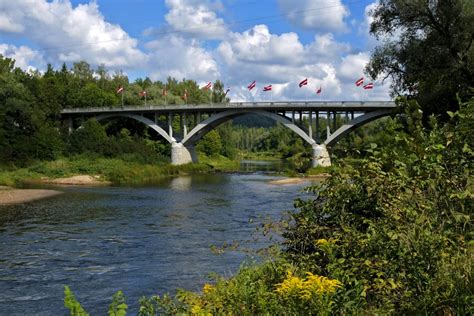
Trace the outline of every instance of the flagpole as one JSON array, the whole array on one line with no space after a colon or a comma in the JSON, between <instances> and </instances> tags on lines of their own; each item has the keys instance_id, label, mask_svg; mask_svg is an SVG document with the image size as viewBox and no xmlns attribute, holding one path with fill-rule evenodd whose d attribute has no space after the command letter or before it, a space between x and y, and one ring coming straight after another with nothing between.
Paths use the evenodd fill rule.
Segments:
<instances>
[{"instance_id":1,"label":"flagpole","mask_svg":"<svg viewBox=\"0 0 474 316\"><path fill-rule=\"evenodd\" d=\"M145 107L147 104L147 94L145 90Z\"/></svg>"},{"instance_id":2,"label":"flagpole","mask_svg":"<svg viewBox=\"0 0 474 316\"><path fill-rule=\"evenodd\" d=\"M122 107L124 107L124 88L121 92L121 95Z\"/></svg>"}]
</instances>

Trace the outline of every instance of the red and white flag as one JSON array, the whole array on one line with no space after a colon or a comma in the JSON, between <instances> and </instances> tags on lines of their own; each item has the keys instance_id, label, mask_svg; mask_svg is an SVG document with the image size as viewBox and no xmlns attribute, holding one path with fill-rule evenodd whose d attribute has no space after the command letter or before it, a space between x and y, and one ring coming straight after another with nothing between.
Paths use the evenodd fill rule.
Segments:
<instances>
[{"instance_id":1,"label":"red and white flag","mask_svg":"<svg viewBox=\"0 0 474 316\"><path fill-rule=\"evenodd\" d=\"M205 86L200 89L205 90L207 90L211 88L212 87L212 83L210 82L208 82Z\"/></svg>"},{"instance_id":2,"label":"red and white flag","mask_svg":"<svg viewBox=\"0 0 474 316\"><path fill-rule=\"evenodd\" d=\"M247 86L248 90L252 90L254 87L255 89L256 83L255 79L253 82L252 82Z\"/></svg>"},{"instance_id":3,"label":"red and white flag","mask_svg":"<svg viewBox=\"0 0 474 316\"><path fill-rule=\"evenodd\" d=\"M362 87L366 90L369 89L373 89L374 88L374 84L373 83L369 83L365 85Z\"/></svg>"},{"instance_id":4,"label":"red and white flag","mask_svg":"<svg viewBox=\"0 0 474 316\"><path fill-rule=\"evenodd\" d=\"M357 86L361 86L364 82L364 77L362 77L356 81L355 84Z\"/></svg>"},{"instance_id":5,"label":"red and white flag","mask_svg":"<svg viewBox=\"0 0 474 316\"><path fill-rule=\"evenodd\" d=\"M263 91L271 91L272 89L272 85L268 85L269 86L265 86L263 89Z\"/></svg>"},{"instance_id":6,"label":"red and white flag","mask_svg":"<svg viewBox=\"0 0 474 316\"><path fill-rule=\"evenodd\" d=\"M321 94L322 90L321 85L318 90L317 88L316 94L319 94L317 95Z\"/></svg>"},{"instance_id":7,"label":"red and white flag","mask_svg":"<svg viewBox=\"0 0 474 316\"><path fill-rule=\"evenodd\" d=\"M143 97L147 95L147 93L144 89L144 91L142 91L138 94L142 97Z\"/></svg>"},{"instance_id":8,"label":"red and white flag","mask_svg":"<svg viewBox=\"0 0 474 316\"><path fill-rule=\"evenodd\" d=\"M184 93L182 97L183 100L186 101L187 101L188 96L187 93L187 88L186 90L185 88Z\"/></svg>"},{"instance_id":9,"label":"red and white flag","mask_svg":"<svg viewBox=\"0 0 474 316\"><path fill-rule=\"evenodd\" d=\"M308 84L308 79L306 78L300 82L299 85L300 88Z\"/></svg>"},{"instance_id":10,"label":"red and white flag","mask_svg":"<svg viewBox=\"0 0 474 316\"><path fill-rule=\"evenodd\" d=\"M230 92L230 88L227 88L225 92L224 97L228 95L227 94Z\"/></svg>"},{"instance_id":11,"label":"red and white flag","mask_svg":"<svg viewBox=\"0 0 474 316\"><path fill-rule=\"evenodd\" d=\"M117 88L116 93L123 93L124 89L123 86L121 86Z\"/></svg>"}]
</instances>

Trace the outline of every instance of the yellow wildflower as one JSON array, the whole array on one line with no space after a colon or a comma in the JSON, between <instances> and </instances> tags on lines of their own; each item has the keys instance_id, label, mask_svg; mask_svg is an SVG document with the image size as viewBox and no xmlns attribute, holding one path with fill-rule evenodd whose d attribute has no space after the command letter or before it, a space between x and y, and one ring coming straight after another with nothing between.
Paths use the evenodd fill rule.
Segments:
<instances>
[{"instance_id":1,"label":"yellow wildflower","mask_svg":"<svg viewBox=\"0 0 474 316\"><path fill-rule=\"evenodd\" d=\"M215 291L215 286L214 286L210 284L206 283L207 284L204 284L203 288L203 292L204 294L208 294L214 291Z\"/></svg>"},{"instance_id":2,"label":"yellow wildflower","mask_svg":"<svg viewBox=\"0 0 474 316\"><path fill-rule=\"evenodd\" d=\"M342 285L340 281L317 275L307 272L307 279L302 279L293 275L292 271L287 271L287 275L283 282L276 284L276 292L283 296L288 296L295 295L305 300L311 300L313 296L318 295L318 296L328 294L334 293L336 289Z\"/></svg>"},{"instance_id":3,"label":"yellow wildflower","mask_svg":"<svg viewBox=\"0 0 474 316\"><path fill-rule=\"evenodd\" d=\"M323 246L329 243L329 241L325 239L319 239L315 241L315 244L318 246Z\"/></svg>"},{"instance_id":4,"label":"yellow wildflower","mask_svg":"<svg viewBox=\"0 0 474 316\"><path fill-rule=\"evenodd\" d=\"M197 304L193 305L191 309L191 313L194 315L200 314L202 311L202 306L201 308L200 304Z\"/></svg>"},{"instance_id":5,"label":"yellow wildflower","mask_svg":"<svg viewBox=\"0 0 474 316\"><path fill-rule=\"evenodd\" d=\"M288 270L290 271L287 271L287 275L283 282L281 283L276 284L276 292L282 295L286 296L290 294L298 292L302 287L303 283L302 279L298 277L293 275L292 271Z\"/></svg>"},{"instance_id":6,"label":"yellow wildflower","mask_svg":"<svg viewBox=\"0 0 474 316\"><path fill-rule=\"evenodd\" d=\"M330 279L326 277L317 275L307 272L307 278L304 284L304 292L305 292L303 296L309 300L315 294L319 295L330 294L334 293L338 287L339 287L343 284L339 281L334 279Z\"/></svg>"}]
</instances>

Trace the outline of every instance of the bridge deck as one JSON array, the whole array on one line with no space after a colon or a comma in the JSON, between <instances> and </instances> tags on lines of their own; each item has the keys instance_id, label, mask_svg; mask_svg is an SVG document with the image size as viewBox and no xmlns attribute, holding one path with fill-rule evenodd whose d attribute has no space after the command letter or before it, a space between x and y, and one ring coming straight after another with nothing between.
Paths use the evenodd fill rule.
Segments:
<instances>
[{"instance_id":1,"label":"bridge deck","mask_svg":"<svg viewBox=\"0 0 474 316\"><path fill-rule=\"evenodd\" d=\"M128 105L123 107L119 106L80 108L66 108L61 111L62 114L90 114L134 112L138 113L153 112L207 112L229 110L252 110L283 111L353 111L369 111L396 108L395 102L391 101L326 101L314 102L310 102L237 102L209 104L151 105L136 105L138 106Z\"/></svg>"}]
</instances>

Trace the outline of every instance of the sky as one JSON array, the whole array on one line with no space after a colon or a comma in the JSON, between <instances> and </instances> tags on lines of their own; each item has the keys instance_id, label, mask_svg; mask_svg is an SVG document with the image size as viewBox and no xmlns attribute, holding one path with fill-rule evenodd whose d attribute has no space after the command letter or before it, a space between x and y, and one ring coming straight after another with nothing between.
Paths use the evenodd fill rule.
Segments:
<instances>
[{"instance_id":1,"label":"sky","mask_svg":"<svg viewBox=\"0 0 474 316\"><path fill-rule=\"evenodd\" d=\"M17 66L23 69L44 71L49 63L58 68L65 62L69 67L75 62L83 60L95 68L102 64L112 73L120 69L132 80L148 77L153 80L165 80L169 76L179 79L192 79L202 86L210 81L221 80L230 91L229 96L232 101L281 101L298 100L302 101L321 100L390 100L388 79L372 81L365 75L365 83L374 82L374 90L365 90L353 83L364 75L364 68L377 42L369 33L370 11L377 5L375 0L164 0L0 0L0 54L15 59ZM250 91L246 88L255 79L258 87ZM298 83L308 77L308 85L299 88ZM272 84L272 91L264 92L263 87ZM320 87L322 91L320 95L315 94Z\"/></svg>"}]
</instances>

